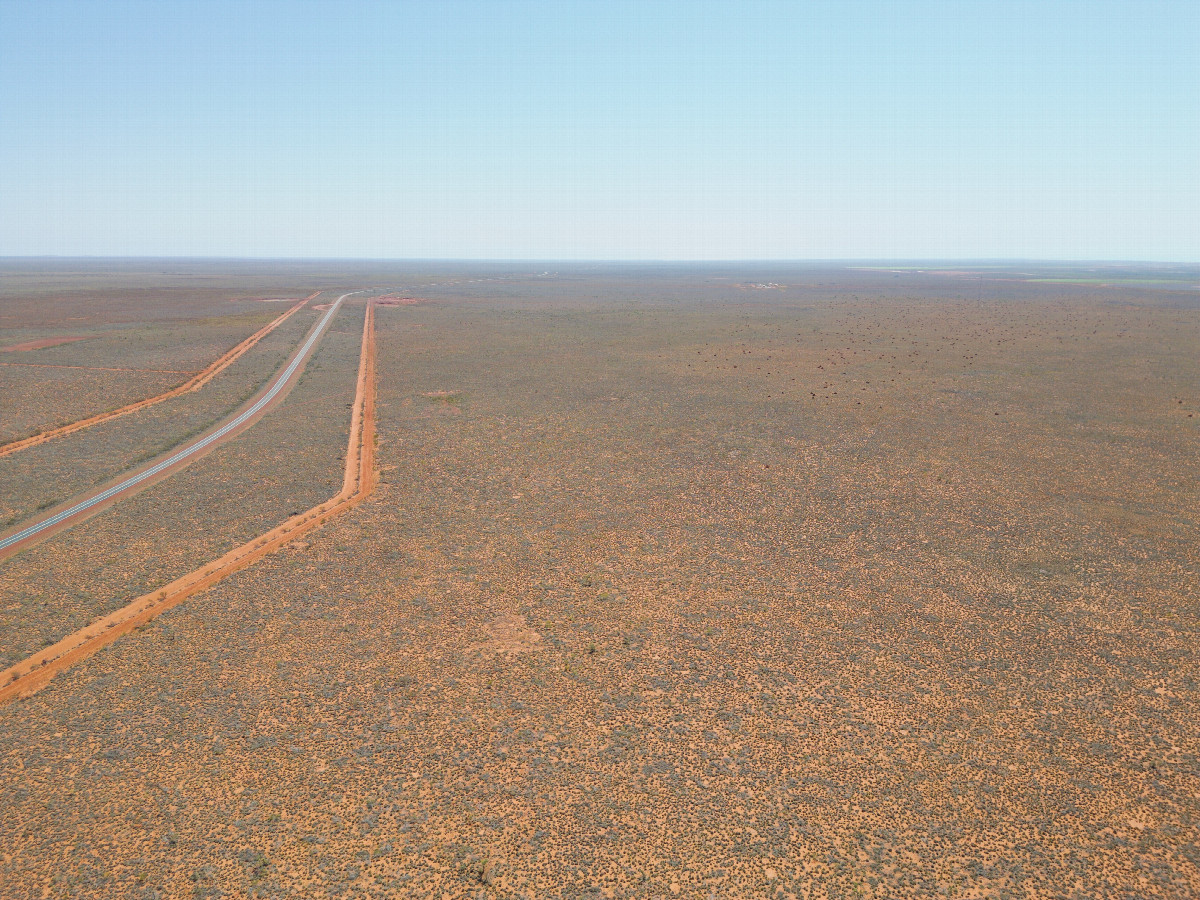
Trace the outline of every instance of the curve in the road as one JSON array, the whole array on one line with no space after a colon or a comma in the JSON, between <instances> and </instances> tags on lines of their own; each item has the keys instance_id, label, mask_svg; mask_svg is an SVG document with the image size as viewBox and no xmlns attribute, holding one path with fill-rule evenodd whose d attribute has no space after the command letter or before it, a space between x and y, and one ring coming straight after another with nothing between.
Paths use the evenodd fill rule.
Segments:
<instances>
[{"instance_id":1,"label":"curve in the road","mask_svg":"<svg viewBox=\"0 0 1200 900\"><path fill-rule=\"evenodd\" d=\"M231 365L306 304L317 297L321 292L317 291L295 304L285 312L229 350L204 369L180 385L161 394L138 401L108 412L99 414L18 440L0 446L0 457L5 456L132 413L180 395L198 390Z\"/></svg>"},{"instance_id":2,"label":"curve in the road","mask_svg":"<svg viewBox=\"0 0 1200 900\"><path fill-rule=\"evenodd\" d=\"M322 336L346 297L366 291L356 291L341 295L330 307L283 371L277 376L264 393L246 409L229 421L176 451L166 458L67 508L47 516L0 540L0 559L21 544L25 544L51 531L67 527L101 505L133 490L153 478L176 466L189 462L211 449L216 443L257 418L291 381L296 375L312 349Z\"/></svg>"},{"instance_id":3,"label":"curve in the road","mask_svg":"<svg viewBox=\"0 0 1200 900\"><path fill-rule=\"evenodd\" d=\"M325 503L293 517L263 535L155 591L145 595L0 673L0 706L35 693L62 672L164 612L326 522L329 517L347 511L365 500L374 489L375 409L375 371L374 304L367 305L355 401L352 414L343 485L339 493Z\"/></svg>"}]
</instances>

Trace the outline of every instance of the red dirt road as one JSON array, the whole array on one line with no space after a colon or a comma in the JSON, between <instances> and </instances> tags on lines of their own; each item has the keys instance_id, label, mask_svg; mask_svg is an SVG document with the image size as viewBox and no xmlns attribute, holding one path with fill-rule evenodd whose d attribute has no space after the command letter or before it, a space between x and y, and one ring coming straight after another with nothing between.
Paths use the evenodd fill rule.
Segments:
<instances>
[{"instance_id":1,"label":"red dirt road","mask_svg":"<svg viewBox=\"0 0 1200 900\"><path fill-rule=\"evenodd\" d=\"M11 454L113 419L121 417L180 395L198 390L231 365L265 337L321 292L317 292L309 297L299 301L284 313L228 351L192 378L177 387L158 395L144 399L112 411L93 416L0 446L0 457Z\"/></svg>"},{"instance_id":2,"label":"red dirt road","mask_svg":"<svg viewBox=\"0 0 1200 900\"><path fill-rule=\"evenodd\" d=\"M273 407L282 401L302 374L310 356L346 298L357 291L341 296L321 318L288 362L260 392L230 417L214 425L194 440L174 448L165 455L133 471L122 473L99 488L61 503L6 534L0 534L0 561L26 548L101 512L109 506L165 477L215 449L218 445L250 427Z\"/></svg>"},{"instance_id":3,"label":"red dirt road","mask_svg":"<svg viewBox=\"0 0 1200 900\"><path fill-rule=\"evenodd\" d=\"M80 662L134 629L320 525L330 517L353 508L369 496L375 487L374 455L375 437L375 369L374 304L368 301L365 320L358 378L350 429L343 486L339 493L324 503L291 518L270 531L157 590L143 596L0 673L0 706L34 694L52 680L57 674Z\"/></svg>"}]
</instances>

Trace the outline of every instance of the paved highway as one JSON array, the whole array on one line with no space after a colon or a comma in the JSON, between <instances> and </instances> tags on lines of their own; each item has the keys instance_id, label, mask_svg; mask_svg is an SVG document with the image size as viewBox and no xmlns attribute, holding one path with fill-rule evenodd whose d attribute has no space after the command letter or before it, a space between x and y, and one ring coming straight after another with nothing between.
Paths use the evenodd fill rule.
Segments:
<instances>
[{"instance_id":1,"label":"paved highway","mask_svg":"<svg viewBox=\"0 0 1200 900\"><path fill-rule=\"evenodd\" d=\"M269 387L252 405L216 430L201 437L154 465L125 478L120 482L61 511L34 523L19 531L0 540L0 554L19 543L26 541L51 529L70 526L77 517L81 517L90 510L134 488L168 469L203 453L217 442L259 415L296 376L306 357L323 335L329 324L347 297L370 291L355 291L340 296L325 313L319 323L282 372Z\"/></svg>"}]
</instances>

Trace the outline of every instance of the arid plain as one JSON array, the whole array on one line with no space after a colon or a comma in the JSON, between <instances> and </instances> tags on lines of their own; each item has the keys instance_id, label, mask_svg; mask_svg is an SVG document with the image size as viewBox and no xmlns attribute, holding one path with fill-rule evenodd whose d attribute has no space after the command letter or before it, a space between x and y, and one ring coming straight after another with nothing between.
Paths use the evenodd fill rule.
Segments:
<instances>
[{"instance_id":1,"label":"arid plain","mask_svg":"<svg viewBox=\"0 0 1200 900\"><path fill-rule=\"evenodd\" d=\"M346 460L367 304L374 303L377 485L365 501L62 672L38 692L0 707L0 897L763 897L1192 898L1200 883L1200 269L530 264L6 262L0 273L0 442L8 442L172 390L304 297L313 299L200 389L0 459L0 534L163 454L235 412L280 369L331 300L353 290L288 395L258 422L181 471L0 562L0 669L20 660L338 493Z\"/></svg>"}]
</instances>

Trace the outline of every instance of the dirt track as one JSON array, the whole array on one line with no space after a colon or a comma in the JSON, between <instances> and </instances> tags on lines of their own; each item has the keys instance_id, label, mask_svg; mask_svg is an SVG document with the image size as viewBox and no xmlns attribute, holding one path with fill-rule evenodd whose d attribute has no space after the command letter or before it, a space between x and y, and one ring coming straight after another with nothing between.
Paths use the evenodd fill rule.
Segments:
<instances>
[{"instance_id":1,"label":"dirt track","mask_svg":"<svg viewBox=\"0 0 1200 900\"><path fill-rule=\"evenodd\" d=\"M308 358L345 299L351 292L340 297L321 318L291 359L248 406L231 418L214 426L195 440L175 448L170 455L114 479L105 487L65 502L16 531L0 537L0 560L7 558L30 546L97 514L122 499L169 475L211 451L222 442L250 427L271 408L281 402L302 374Z\"/></svg>"},{"instance_id":2,"label":"dirt track","mask_svg":"<svg viewBox=\"0 0 1200 900\"><path fill-rule=\"evenodd\" d=\"M0 705L34 694L61 672L88 657L130 631L297 538L333 517L355 506L369 496L375 485L374 457L375 435L375 368L374 303L367 302L360 365L350 428L343 485L339 493L320 505L291 518L270 531L157 590L138 598L121 608L0 673Z\"/></svg>"},{"instance_id":3,"label":"dirt track","mask_svg":"<svg viewBox=\"0 0 1200 900\"><path fill-rule=\"evenodd\" d=\"M99 414L0 446L0 457L5 456L96 425L121 417L180 395L198 390L231 365L285 321L321 292L315 292L292 306L284 313L222 355L206 368L184 383L164 393L138 401L108 412Z\"/></svg>"},{"instance_id":4,"label":"dirt track","mask_svg":"<svg viewBox=\"0 0 1200 900\"><path fill-rule=\"evenodd\" d=\"M78 341L87 340L90 336L75 336L37 339L0 348L0 352L24 352L57 346Z\"/></svg>"}]
</instances>

